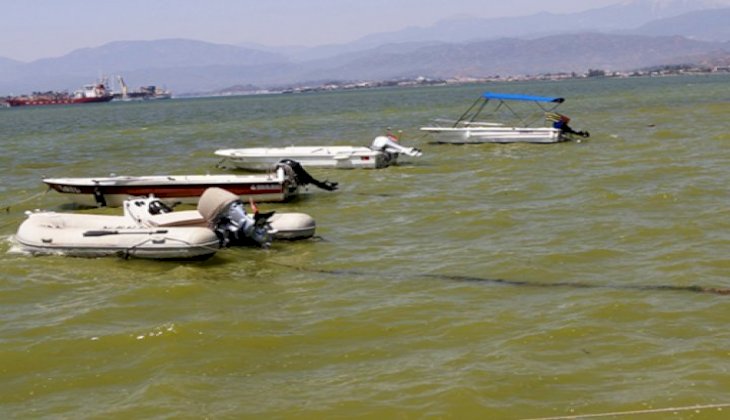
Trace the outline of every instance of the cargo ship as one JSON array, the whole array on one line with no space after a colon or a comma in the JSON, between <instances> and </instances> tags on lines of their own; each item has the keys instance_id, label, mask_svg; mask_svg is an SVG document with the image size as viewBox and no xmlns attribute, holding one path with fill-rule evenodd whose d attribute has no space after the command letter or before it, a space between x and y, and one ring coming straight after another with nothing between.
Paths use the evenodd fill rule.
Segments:
<instances>
[{"instance_id":1,"label":"cargo ship","mask_svg":"<svg viewBox=\"0 0 730 420\"><path fill-rule=\"evenodd\" d=\"M113 100L113 95L104 82L98 82L98 83L86 85L72 94L65 92L57 92L53 91L45 92L36 92L31 95L24 95L4 98L4 102L10 107L27 106L58 105L77 104L107 102Z\"/></svg>"},{"instance_id":2,"label":"cargo ship","mask_svg":"<svg viewBox=\"0 0 730 420\"><path fill-rule=\"evenodd\" d=\"M152 85L140 87L136 90L130 90L126 84L122 76L118 76L117 79L121 92L113 92L114 100L128 101L141 100L171 99L172 93L168 90Z\"/></svg>"}]
</instances>

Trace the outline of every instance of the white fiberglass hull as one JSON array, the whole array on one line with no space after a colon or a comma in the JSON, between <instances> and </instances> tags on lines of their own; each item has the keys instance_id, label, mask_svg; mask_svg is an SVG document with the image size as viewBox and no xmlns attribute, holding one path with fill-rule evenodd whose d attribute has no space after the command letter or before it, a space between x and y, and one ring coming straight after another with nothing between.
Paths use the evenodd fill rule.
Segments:
<instances>
[{"instance_id":1,"label":"white fiberglass hull","mask_svg":"<svg viewBox=\"0 0 730 420\"><path fill-rule=\"evenodd\" d=\"M383 168L395 163L398 155L370 149L366 147L338 146L318 146L308 147L292 146L277 148L250 148L217 150L215 154L223 158L236 168L255 171L269 170L282 160L291 159L296 161L306 168L314 167L326 168L352 169L357 168L374 169Z\"/></svg>"},{"instance_id":2,"label":"white fiberglass hull","mask_svg":"<svg viewBox=\"0 0 730 420\"><path fill-rule=\"evenodd\" d=\"M275 173L256 175L173 175L151 176L122 176L91 178L46 178L42 180L53 189L67 196L77 205L94 207L99 206L120 207L127 198L152 195L168 203L179 203L196 204L203 191L210 187L223 188L237 195L243 200L253 199L258 202L279 202L286 201L297 196L300 188L293 182L287 179L282 170Z\"/></svg>"},{"instance_id":3,"label":"white fiberglass hull","mask_svg":"<svg viewBox=\"0 0 730 420\"><path fill-rule=\"evenodd\" d=\"M141 226L123 216L116 216L40 212L31 214L20 226L14 238L22 251L37 255L60 255L82 257L94 257L115 256L154 259L202 259L210 257L219 249L220 243L218 238L212 230L202 227L178 227L152 228Z\"/></svg>"},{"instance_id":4,"label":"white fiberglass hull","mask_svg":"<svg viewBox=\"0 0 730 420\"><path fill-rule=\"evenodd\" d=\"M439 143L468 144L477 143L556 143L568 140L561 133L559 129L547 127L526 128L497 126L478 126L476 127L422 127L421 131L427 132L433 134Z\"/></svg>"}]
</instances>

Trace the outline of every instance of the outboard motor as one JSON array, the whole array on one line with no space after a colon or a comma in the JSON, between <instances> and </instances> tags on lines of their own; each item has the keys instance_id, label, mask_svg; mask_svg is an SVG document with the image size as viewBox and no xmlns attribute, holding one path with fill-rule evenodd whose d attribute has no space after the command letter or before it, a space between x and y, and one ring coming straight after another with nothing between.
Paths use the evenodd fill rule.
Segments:
<instances>
[{"instance_id":1,"label":"outboard motor","mask_svg":"<svg viewBox=\"0 0 730 420\"><path fill-rule=\"evenodd\" d=\"M211 187L203 193L198 204L198 211L208 222L211 229L215 231L223 246L243 245L253 243L257 244L263 248L269 248L275 231L267 221L275 212L263 213L255 212L253 217L246 213L244 207L238 196L221 188Z\"/></svg>"},{"instance_id":2,"label":"outboard motor","mask_svg":"<svg viewBox=\"0 0 730 420\"><path fill-rule=\"evenodd\" d=\"M335 191L338 187L338 183L329 181L328 180L320 181L312 177L302 166L299 162L291 159L282 159L277 165L277 169L281 168L294 179L295 183L302 186L311 184L328 191Z\"/></svg>"},{"instance_id":3,"label":"outboard motor","mask_svg":"<svg viewBox=\"0 0 730 420\"><path fill-rule=\"evenodd\" d=\"M233 246L244 245L254 243L264 248L269 248L275 231L270 225L268 220L275 212L271 212L263 214L256 212L253 217L247 214L244 208L244 204L240 200L236 200L227 207L216 219L213 229L221 240L223 246Z\"/></svg>"},{"instance_id":4,"label":"outboard motor","mask_svg":"<svg viewBox=\"0 0 730 420\"><path fill-rule=\"evenodd\" d=\"M125 216L144 226L164 227L169 226L206 226L215 232L219 239L221 247L255 244L268 249L277 230L268 222L275 212L259 213L255 206L253 216L247 214L238 196L226 190L214 186L205 190L198 203L197 211L189 211L175 212L163 202L153 196L133 198L124 202L124 212Z\"/></svg>"},{"instance_id":5,"label":"outboard motor","mask_svg":"<svg viewBox=\"0 0 730 420\"><path fill-rule=\"evenodd\" d=\"M399 144L394 140L387 136L377 136L373 141L370 147L373 150L377 151L381 151L389 153L400 154L417 157L422 155L422 151L420 149L409 147L405 147Z\"/></svg>"}]
</instances>

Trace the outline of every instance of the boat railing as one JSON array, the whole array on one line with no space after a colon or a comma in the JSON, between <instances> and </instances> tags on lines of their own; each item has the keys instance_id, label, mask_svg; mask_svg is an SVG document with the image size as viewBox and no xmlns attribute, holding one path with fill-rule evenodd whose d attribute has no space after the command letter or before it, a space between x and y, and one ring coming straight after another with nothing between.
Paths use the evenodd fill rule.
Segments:
<instances>
[{"instance_id":1,"label":"boat railing","mask_svg":"<svg viewBox=\"0 0 730 420\"><path fill-rule=\"evenodd\" d=\"M489 122L469 121L465 121L460 124L461 125L465 127L501 127L505 125L506 124L501 123Z\"/></svg>"},{"instance_id":2,"label":"boat railing","mask_svg":"<svg viewBox=\"0 0 730 420\"><path fill-rule=\"evenodd\" d=\"M482 126L484 127L503 126L506 124L497 122L477 121L464 121L466 120L459 121L452 119L433 119L434 127L448 127L452 128L459 127L478 127Z\"/></svg>"}]
</instances>

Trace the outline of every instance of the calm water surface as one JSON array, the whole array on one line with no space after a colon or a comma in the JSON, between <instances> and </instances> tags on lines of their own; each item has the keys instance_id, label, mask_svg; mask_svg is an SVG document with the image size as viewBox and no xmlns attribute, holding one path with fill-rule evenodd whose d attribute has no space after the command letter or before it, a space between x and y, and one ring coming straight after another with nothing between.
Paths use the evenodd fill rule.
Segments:
<instances>
[{"instance_id":1,"label":"calm water surface","mask_svg":"<svg viewBox=\"0 0 730 420\"><path fill-rule=\"evenodd\" d=\"M728 205L730 146L730 76L548 82L131 103L0 110L0 205L7 208L0 220L0 417L120 418L351 418L434 417L515 419L730 403L730 296L701 291L730 288L730 211ZM223 173L213 152L220 147L365 144L389 126L405 131L403 143L422 148L424 157L378 171L310 170L315 177L341 182L336 193L317 192L291 203L259 205L263 210L304 211L317 219L319 240L275 244L271 250L227 249L206 262L176 263L135 260L32 257L12 253L10 238L31 208L116 214L117 210L76 209L40 183L41 177ZM592 132L587 142L549 145L435 145L417 129L435 117L455 118L485 89L569 98L561 109L573 118L572 126ZM641 418L727 418L730 407L648 415Z\"/></svg>"}]
</instances>

